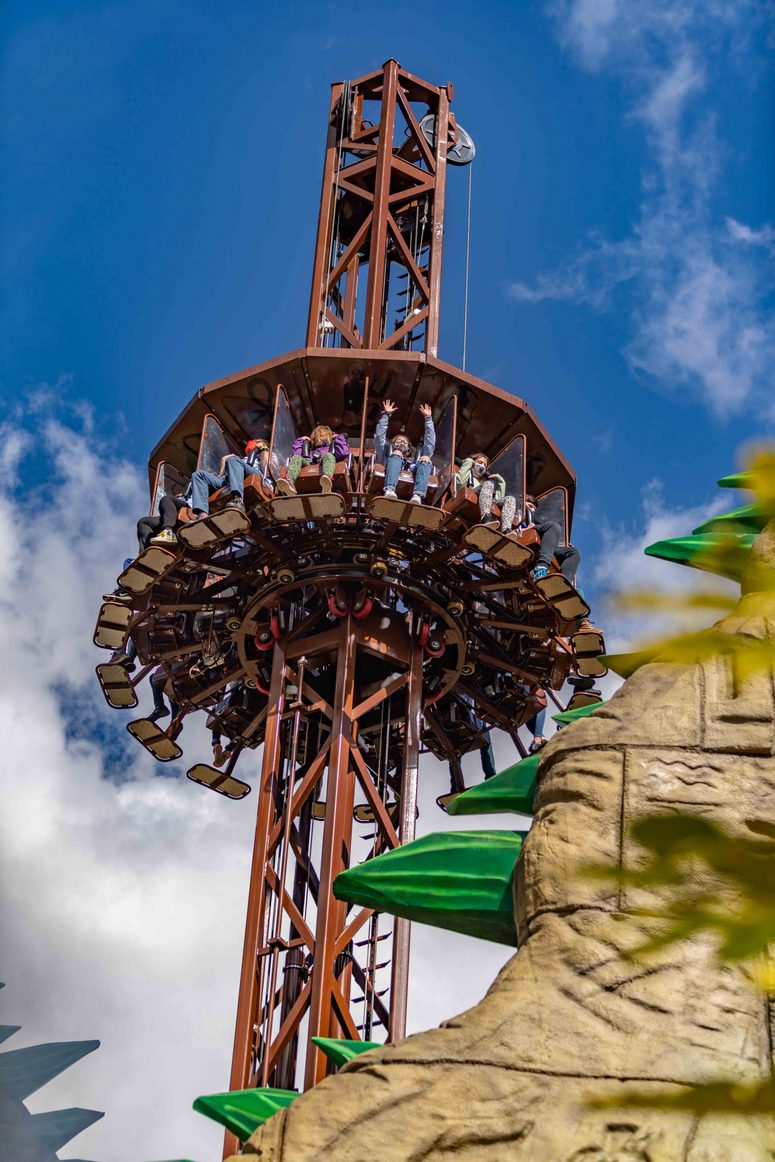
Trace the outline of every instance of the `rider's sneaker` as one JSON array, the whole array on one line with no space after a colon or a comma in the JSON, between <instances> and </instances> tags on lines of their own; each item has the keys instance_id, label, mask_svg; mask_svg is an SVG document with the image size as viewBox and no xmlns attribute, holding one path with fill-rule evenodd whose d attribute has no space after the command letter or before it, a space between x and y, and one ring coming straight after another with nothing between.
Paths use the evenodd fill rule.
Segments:
<instances>
[{"instance_id":1,"label":"rider's sneaker","mask_svg":"<svg viewBox=\"0 0 775 1162\"><path fill-rule=\"evenodd\" d=\"M321 491L324 493L330 493L333 485L333 480L331 476L327 475L321 475L320 480Z\"/></svg>"},{"instance_id":2,"label":"rider's sneaker","mask_svg":"<svg viewBox=\"0 0 775 1162\"><path fill-rule=\"evenodd\" d=\"M234 492L225 507L244 512L245 508L243 497Z\"/></svg>"},{"instance_id":3,"label":"rider's sneaker","mask_svg":"<svg viewBox=\"0 0 775 1162\"><path fill-rule=\"evenodd\" d=\"M128 604L132 604L132 594L127 590L122 587L118 587L113 591L109 593L103 594L103 601L116 601Z\"/></svg>"},{"instance_id":4,"label":"rider's sneaker","mask_svg":"<svg viewBox=\"0 0 775 1162\"><path fill-rule=\"evenodd\" d=\"M177 543L177 537L171 529L164 528L159 534L151 538L150 543L158 545L172 545Z\"/></svg>"},{"instance_id":5,"label":"rider's sneaker","mask_svg":"<svg viewBox=\"0 0 775 1162\"><path fill-rule=\"evenodd\" d=\"M386 498L393 499L397 499L397 494L395 490L391 488L387 487L383 490L383 494Z\"/></svg>"},{"instance_id":6,"label":"rider's sneaker","mask_svg":"<svg viewBox=\"0 0 775 1162\"><path fill-rule=\"evenodd\" d=\"M276 483L276 489L279 494L284 496L296 494L296 489L294 485L284 477L280 477Z\"/></svg>"},{"instance_id":7,"label":"rider's sneaker","mask_svg":"<svg viewBox=\"0 0 775 1162\"><path fill-rule=\"evenodd\" d=\"M122 650L118 650L114 652L109 660L109 664L120 665L126 669L128 673L133 672L135 668L135 662Z\"/></svg>"},{"instance_id":8,"label":"rider's sneaker","mask_svg":"<svg viewBox=\"0 0 775 1162\"><path fill-rule=\"evenodd\" d=\"M534 568L532 572L532 577L535 582L548 576L549 571L547 567L540 565Z\"/></svg>"},{"instance_id":9,"label":"rider's sneaker","mask_svg":"<svg viewBox=\"0 0 775 1162\"><path fill-rule=\"evenodd\" d=\"M595 682L595 677L572 674L567 677L568 683L573 687L575 691L586 692L594 692Z\"/></svg>"},{"instance_id":10,"label":"rider's sneaker","mask_svg":"<svg viewBox=\"0 0 775 1162\"><path fill-rule=\"evenodd\" d=\"M599 632L599 629L592 624L588 617L583 617L578 620L576 632L588 631Z\"/></svg>"},{"instance_id":11,"label":"rider's sneaker","mask_svg":"<svg viewBox=\"0 0 775 1162\"><path fill-rule=\"evenodd\" d=\"M166 717L171 713L168 707L165 706L154 710L151 714L148 715L148 721L155 722L162 718Z\"/></svg>"},{"instance_id":12,"label":"rider's sneaker","mask_svg":"<svg viewBox=\"0 0 775 1162\"><path fill-rule=\"evenodd\" d=\"M216 768L220 768L223 764L225 760L225 754L223 746L220 744L216 744L213 748L213 764Z\"/></svg>"},{"instance_id":13,"label":"rider's sneaker","mask_svg":"<svg viewBox=\"0 0 775 1162\"><path fill-rule=\"evenodd\" d=\"M411 496L410 503L415 504L423 504L423 499L420 495L415 493Z\"/></svg>"}]
</instances>

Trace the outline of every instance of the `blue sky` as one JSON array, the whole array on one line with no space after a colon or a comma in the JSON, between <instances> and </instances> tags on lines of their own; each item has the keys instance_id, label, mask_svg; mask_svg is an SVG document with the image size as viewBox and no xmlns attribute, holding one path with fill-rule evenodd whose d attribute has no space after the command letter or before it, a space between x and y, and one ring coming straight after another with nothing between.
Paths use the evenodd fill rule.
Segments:
<instances>
[{"instance_id":1,"label":"blue sky","mask_svg":"<svg viewBox=\"0 0 775 1162\"><path fill-rule=\"evenodd\" d=\"M599 552L601 522L630 529L641 516L641 489L657 476L687 504L704 499L742 441L772 424L768 363L774 348L765 271L774 240L765 230L773 195L772 94L763 12L756 4L655 3L643 16L622 15L613 1L541 4L459 3L277 6L240 2L9 3L5 6L3 231L6 249L4 390L11 396L43 380L93 404L102 438L140 462L199 384L298 346L304 333L329 84L397 56L404 66L434 81L455 80L457 115L475 139L468 368L531 401L577 470L582 514L575 534L589 562ZM454 171L449 184L441 354L460 360L466 173Z\"/></svg>"},{"instance_id":2,"label":"blue sky","mask_svg":"<svg viewBox=\"0 0 775 1162\"><path fill-rule=\"evenodd\" d=\"M772 36L763 4L739 0L554 0L526 3L269 4L210 0L6 1L3 7L0 123L3 369L0 384L0 648L14 681L0 684L5 882L26 886L0 900L7 959L3 1020L22 1023L28 1040L100 1036L104 1045L37 1108L76 1104L109 1111L68 1153L120 1162L146 1157L217 1157L219 1134L189 1111L193 1095L222 1088L228 1066L252 816L157 771L105 709L94 680L91 634L99 597L133 543L132 525L144 503L143 465L151 448L201 384L300 346L304 339L330 82L363 74L391 57L436 84L454 80L456 116L475 139L468 369L529 401L577 471L579 487L574 539L583 551L583 584L616 646L626 631L604 618L606 589L657 580L680 584L686 571L642 557L648 541L687 532L720 503L713 482L735 466L737 448L774 427ZM438 988L439 935L417 930L410 1021L433 1024L479 998L496 965L493 950L448 939L449 979ZM455 364L461 353L467 171L449 172L440 355ZM137 1125L136 1110L152 1110L161 1086L169 1098L166 1115ZM434 827L440 765L422 786ZM514 756L500 737L495 752L504 766ZM181 1061L181 1031L197 1030Z\"/></svg>"}]
</instances>

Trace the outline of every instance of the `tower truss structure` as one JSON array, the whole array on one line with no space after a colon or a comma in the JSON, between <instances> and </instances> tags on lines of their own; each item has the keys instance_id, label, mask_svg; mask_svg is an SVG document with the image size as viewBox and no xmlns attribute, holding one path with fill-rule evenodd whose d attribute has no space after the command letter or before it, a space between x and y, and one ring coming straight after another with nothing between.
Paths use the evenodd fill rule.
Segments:
<instances>
[{"instance_id":1,"label":"tower truss structure","mask_svg":"<svg viewBox=\"0 0 775 1162\"><path fill-rule=\"evenodd\" d=\"M450 107L453 86L436 87L404 71L391 59L380 70L353 81L333 85L307 335L307 345L369 350L418 349L435 356L438 349L447 147L454 143L458 129ZM427 111L417 116L418 104Z\"/></svg>"}]
</instances>

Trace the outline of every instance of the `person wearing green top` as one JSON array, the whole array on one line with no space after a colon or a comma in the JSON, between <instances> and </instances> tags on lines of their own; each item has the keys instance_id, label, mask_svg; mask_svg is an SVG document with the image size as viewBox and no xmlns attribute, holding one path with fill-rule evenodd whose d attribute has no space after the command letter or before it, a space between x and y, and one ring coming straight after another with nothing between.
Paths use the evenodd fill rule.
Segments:
<instances>
[{"instance_id":1,"label":"person wearing green top","mask_svg":"<svg viewBox=\"0 0 775 1162\"><path fill-rule=\"evenodd\" d=\"M464 459L457 474L457 484L459 488L470 488L478 495L481 523L494 528L500 523L500 532L505 535L511 531L516 509L516 497L506 494L506 485L502 476L489 472L490 460L484 453L477 453L472 456ZM497 502L501 507L499 522L493 511L493 506Z\"/></svg>"}]
</instances>

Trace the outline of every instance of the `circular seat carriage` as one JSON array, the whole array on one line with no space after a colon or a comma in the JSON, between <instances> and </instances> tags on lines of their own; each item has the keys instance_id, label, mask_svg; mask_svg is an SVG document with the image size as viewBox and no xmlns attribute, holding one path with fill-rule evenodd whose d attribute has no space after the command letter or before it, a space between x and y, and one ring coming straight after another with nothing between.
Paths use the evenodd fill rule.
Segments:
<instances>
[{"instance_id":1,"label":"circular seat carriage","mask_svg":"<svg viewBox=\"0 0 775 1162\"><path fill-rule=\"evenodd\" d=\"M216 470L224 455L239 454L247 439L263 436L270 442L269 472L246 478L244 513L229 507L226 491L212 495L208 520L182 523L173 548L151 546L121 575L122 586L132 593L131 607L105 603L94 639L106 648L119 649L131 634L142 667L134 677L109 665L99 667L108 703L126 708L149 666L165 666L171 698L179 708L175 723L144 741L161 760L179 757L179 749L158 740L175 732L189 713L205 710L233 745L227 771L205 776L224 794L243 795L247 789L230 775L243 748L255 748L264 740L277 642L294 646L345 621L363 647L363 684L367 687L407 672L414 652L421 685L421 744L451 764L460 790L459 756L483 743L475 718L508 732L521 752L520 726L535 713L537 689L559 691L570 674L597 675L602 644L577 627L588 606L558 572L537 583L530 576L539 541L535 528L519 528L528 482L535 497L556 492L569 525L575 484L572 473L524 403L455 369L408 354L364 370L359 356L303 351L202 389L151 457L153 512L162 492L185 490L193 468ZM427 503L410 504L411 482L399 483L398 501L383 497L384 469L375 462L371 434L388 393L408 419L407 434L418 438L417 405L428 402L436 418L437 439ZM347 434L351 455L338 464L331 493L321 492L318 466L303 467L294 496L281 496L274 490L298 435L321 422ZM515 529L507 536L481 524L476 496L456 485L456 459L483 450L517 502ZM318 663L309 681L329 697L336 667ZM203 650L224 656L221 665L200 671L193 666ZM406 702L393 696L394 744ZM369 718L361 724L363 753L368 753ZM200 762L191 777L204 775Z\"/></svg>"}]
</instances>

